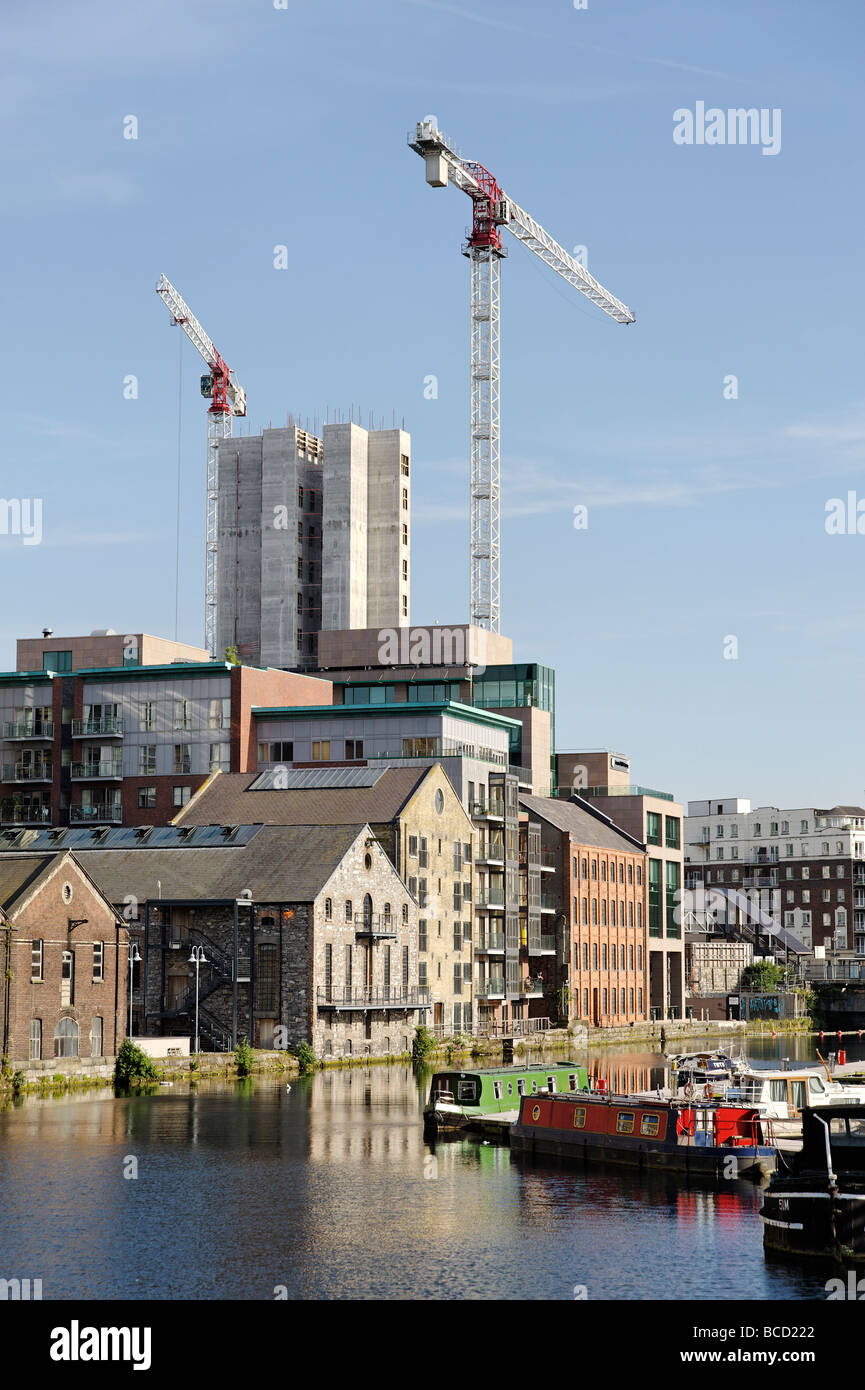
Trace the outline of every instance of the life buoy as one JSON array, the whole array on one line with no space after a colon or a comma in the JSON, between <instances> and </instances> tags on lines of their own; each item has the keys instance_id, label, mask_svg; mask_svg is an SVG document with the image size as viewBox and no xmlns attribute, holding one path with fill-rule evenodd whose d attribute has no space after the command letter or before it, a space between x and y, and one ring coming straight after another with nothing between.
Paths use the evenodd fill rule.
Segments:
<instances>
[{"instance_id":1,"label":"life buoy","mask_svg":"<svg viewBox=\"0 0 865 1390\"><path fill-rule=\"evenodd\" d=\"M695 1095L695 1087L692 1082L688 1082L684 1088L684 1093L686 1097L691 1098Z\"/></svg>"},{"instance_id":2,"label":"life buoy","mask_svg":"<svg viewBox=\"0 0 865 1390\"><path fill-rule=\"evenodd\" d=\"M705 1099L709 1100L713 1098L713 1087L711 1083L707 1082L703 1088L703 1094Z\"/></svg>"}]
</instances>

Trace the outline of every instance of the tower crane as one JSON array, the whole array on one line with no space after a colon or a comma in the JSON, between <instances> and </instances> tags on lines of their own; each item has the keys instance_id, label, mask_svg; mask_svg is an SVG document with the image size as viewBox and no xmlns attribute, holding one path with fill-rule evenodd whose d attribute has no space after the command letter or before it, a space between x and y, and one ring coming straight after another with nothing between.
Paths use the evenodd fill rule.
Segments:
<instances>
[{"instance_id":1,"label":"tower crane","mask_svg":"<svg viewBox=\"0 0 865 1390\"><path fill-rule=\"evenodd\" d=\"M217 585L218 567L218 448L220 440L231 437L233 416L246 416L246 394L213 343L178 292L162 274L155 287L173 317L173 322L181 327L208 366L208 373L201 376L201 395L213 401L208 410L206 482L205 644L212 657L216 656Z\"/></svg>"},{"instance_id":2,"label":"tower crane","mask_svg":"<svg viewBox=\"0 0 865 1390\"><path fill-rule=\"evenodd\" d=\"M430 117L423 120L408 137L409 147L425 159L427 184L444 188L450 181L473 200L473 222L462 251L470 261L471 366L470 371L471 410L470 543L471 585L470 623L498 633L500 620L499 562L500 558L500 427L499 394L500 260L507 255L500 229L504 227L561 276L617 322L627 324L636 321L631 310L596 281L593 276L502 190L493 175L479 162L465 159Z\"/></svg>"}]
</instances>

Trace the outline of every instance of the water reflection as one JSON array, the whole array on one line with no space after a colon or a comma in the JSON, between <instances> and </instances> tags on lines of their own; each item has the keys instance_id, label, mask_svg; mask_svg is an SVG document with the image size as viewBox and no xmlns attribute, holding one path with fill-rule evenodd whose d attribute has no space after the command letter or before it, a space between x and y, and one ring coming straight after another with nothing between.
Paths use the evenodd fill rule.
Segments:
<instances>
[{"instance_id":1,"label":"water reflection","mask_svg":"<svg viewBox=\"0 0 865 1390\"><path fill-rule=\"evenodd\" d=\"M4 1277L42 1277L45 1297L270 1299L278 1284L305 1298L572 1298L574 1284L586 1284L590 1298L822 1298L825 1276L763 1260L757 1188L743 1182L718 1190L672 1177L613 1172L517 1158L506 1148L465 1140L430 1145L423 1140L421 1111L432 1069L417 1075L406 1067L374 1067L316 1074L296 1081L199 1082L117 1100L108 1093L87 1093L57 1102L32 1098L0 1115L0 1246ZM591 1051L590 1068L617 1086L655 1087L662 1059L642 1046ZM747 1052L771 1063L807 1040L789 1038L771 1056L766 1038ZM127 1158L138 1158L138 1179L123 1178Z\"/></svg>"}]
</instances>

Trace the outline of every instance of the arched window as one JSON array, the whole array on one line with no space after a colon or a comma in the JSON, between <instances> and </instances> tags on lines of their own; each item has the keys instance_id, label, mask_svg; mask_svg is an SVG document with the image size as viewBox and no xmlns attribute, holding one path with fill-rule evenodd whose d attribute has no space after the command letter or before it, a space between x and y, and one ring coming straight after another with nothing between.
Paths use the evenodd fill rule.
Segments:
<instances>
[{"instance_id":1,"label":"arched window","mask_svg":"<svg viewBox=\"0 0 865 1390\"><path fill-rule=\"evenodd\" d=\"M332 921L333 909L332 898L326 898L325 903L325 921Z\"/></svg>"},{"instance_id":2,"label":"arched window","mask_svg":"<svg viewBox=\"0 0 865 1390\"><path fill-rule=\"evenodd\" d=\"M91 1057L99 1057L103 1056L103 1019L100 1017L94 1017L92 1021L90 1037L91 1045Z\"/></svg>"},{"instance_id":3,"label":"arched window","mask_svg":"<svg viewBox=\"0 0 865 1390\"><path fill-rule=\"evenodd\" d=\"M347 923L351 923L353 919L353 907L352 900L345 900L345 920Z\"/></svg>"},{"instance_id":4,"label":"arched window","mask_svg":"<svg viewBox=\"0 0 865 1390\"><path fill-rule=\"evenodd\" d=\"M384 914L384 922L389 925L391 921L392 908L390 903L386 902L384 905L383 916Z\"/></svg>"},{"instance_id":5,"label":"arched window","mask_svg":"<svg viewBox=\"0 0 865 1390\"><path fill-rule=\"evenodd\" d=\"M61 981L61 1006L67 1007L73 1003L74 971L74 959L72 951L62 951Z\"/></svg>"},{"instance_id":6,"label":"arched window","mask_svg":"<svg viewBox=\"0 0 865 1390\"><path fill-rule=\"evenodd\" d=\"M30 1048L29 1050L30 1060L42 1060L42 1022L39 1018L30 1020Z\"/></svg>"},{"instance_id":7,"label":"arched window","mask_svg":"<svg viewBox=\"0 0 865 1390\"><path fill-rule=\"evenodd\" d=\"M365 925L370 925L372 921L372 900L371 895L367 893L364 895L363 902L363 920Z\"/></svg>"},{"instance_id":8,"label":"arched window","mask_svg":"<svg viewBox=\"0 0 865 1390\"><path fill-rule=\"evenodd\" d=\"M78 1057L79 1026L77 1022L70 1018L64 1018L59 1021L54 1031L54 1057Z\"/></svg>"}]
</instances>

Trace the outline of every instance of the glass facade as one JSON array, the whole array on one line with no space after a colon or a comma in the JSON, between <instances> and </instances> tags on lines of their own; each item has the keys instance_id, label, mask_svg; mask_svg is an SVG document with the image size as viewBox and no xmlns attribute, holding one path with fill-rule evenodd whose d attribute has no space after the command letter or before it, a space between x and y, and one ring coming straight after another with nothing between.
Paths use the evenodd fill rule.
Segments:
<instances>
[{"instance_id":1,"label":"glass facade","mask_svg":"<svg viewBox=\"0 0 865 1390\"><path fill-rule=\"evenodd\" d=\"M665 918L666 937L678 938L681 936L681 929L679 907L680 867L677 861L666 861L665 866L666 907Z\"/></svg>"},{"instance_id":2,"label":"glass facade","mask_svg":"<svg viewBox=\"0 0 865 1390\"><path fill-rule=\"evenodd\" d=\"M654 937L662 937L661 872L661 862L656 859L650 859L648 866L648 894L649 936Z\"/></svg>"}]
</instances>

